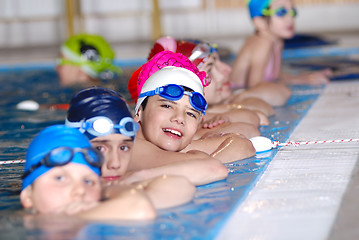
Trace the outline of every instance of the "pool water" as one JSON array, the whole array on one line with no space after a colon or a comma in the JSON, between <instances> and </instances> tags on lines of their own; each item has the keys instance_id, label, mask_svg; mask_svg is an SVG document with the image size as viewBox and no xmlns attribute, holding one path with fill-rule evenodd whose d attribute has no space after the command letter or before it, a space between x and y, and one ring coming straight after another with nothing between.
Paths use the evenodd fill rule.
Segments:
<instances>
[{"instance_id":1,"label":"pool water","mask_svg":"<svg viewBox=\"0 0 359 240\"><path fill-rule=\"evenodd\" d=\"M4 164L0 165L0 219L1 239L116 239L120 237L127 239L208 239L214 238L223 224L230 215L231 211L241 203L255 184L278 150L276 149L247 159L228 164L229 177L225 180L198 187L195 199L191 202L182 206L159 211L159 217L153 222L130 223L126 222L79 222L75 219L33 219L25 217L18 213L21 208L19 200L19 194L21 187L21 176L23 168L23 163ZM47 126L64 122L66 112L62 110L41 109L37 111L22 111L15 108L16 104L21 101L30 99L42 104L68 103L75 90L60 88L55 71L51 68L0 70L1 95L0 124L0 161L6 161L24 159L27 146L35 134ZM271 117L269 126L260 127L261 134L274 140L285 141L316 99L323 87L292 86L293 94L286 106L275 109L275 116ZM127 98L124 81L120 89Z\"/></svg>"}]
</instances>

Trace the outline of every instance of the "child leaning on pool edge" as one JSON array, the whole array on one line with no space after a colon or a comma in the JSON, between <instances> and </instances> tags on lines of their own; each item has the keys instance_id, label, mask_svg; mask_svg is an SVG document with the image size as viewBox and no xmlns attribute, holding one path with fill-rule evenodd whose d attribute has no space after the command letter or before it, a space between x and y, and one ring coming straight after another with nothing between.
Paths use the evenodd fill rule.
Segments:
<instances>
[{"instance_id":1,"label":"child leaning on pool edge","mask_svg":"<svg viewBox=\"0 0 359 240\"><path fill-rule=\"evenodd\" d=\"M146 153L149 160L156 154L166 159L173 161L173 163L149 168L143 164L135 171L131 171L131 166L134 144L134 138L137 131L137 123L133 120L132 116L124 99L119 94L112 90L99 87L93 87L81 91L74 95L70 103L70 107L67 113L66 125L77 128L90 139L92 146L103 153L105 161L101 170L101 178L106 185L112 185L112 183L130 183L135 182L143 184L156 177L161 177L165 174L167 177L162 185L178 185L182 182L179 176L185 176L192 184L200 185L224 179L227 175L227 169L217 160L208 156L199 155L167 151L158 148L150 154ZM187 189L186 184L182 184L182 190ZM175 180L173 175L178 176ZM175 183L176 180L181 182Z\"/></svg>"},{"instance_id":2,"label":"child leaning on pool edge","mask_svg":"<svg viewBox=\"0 0 359 240\"><path fill-rule=\"evenodd\" d=\"M100 202L101 198L100 171L103 159L101 154L92 148L90 143L87 138L76 129L61 125L55 125L42 130L32 141L27 150L22 189L20 196L21 203L24 208L31 210L32 213L41 214L72 215L91 220L103 220L126 219L138 220L141 219L151 219L155 217L156 213L152 204L141 189L129 189L122 192L112 199Z\"/></svg>"},{"instance_id":3,"label":"child leaning on pool edge","mask_svg":"<svg viewBox=\"0 0 359 240\"><path fill-rule=\"evenodd\" d=\"M156 54L161 51L167 50L185 55L197 66L199 70L207 73L207 79L210 80L210 84L204 88L204 96L209 106L205 115L203 124L203 128L211 128L216 125L211 123L211 120L222 116L232 122L240 122L249 123L258 126L258 124L265 125L269 123L267 116L273 115L274 111L271 105L277 106L285 104L290 95L290 91L286 86L273 83L267 83L263 86L253 89L244 91L239 94L234 94L230 88L229 77L232 69L229 65L221 61L216 46L201 41L179 40L169 36L159 38L154 44L148 57L150 59ZM135 98L137 93L133 90L132 77L129 83L129 89L132 98Z\"/></svg>"},{"instance_id":4,"label":"child leaning on pool edge","mask_svg":"<svg viewBox=\"0 0 359 240\"><path fill-rule=\"evenodd\" d=\"M294 19L297 13L292 0L248 0L248 6L252 20L256 30L255 34L249 37L245 42L238 54L234 63L232 72L230 78L233 86L243 88L252 88L263 82L270 82L277 81L288 84L321 84L329 82L329 78L333 73L328 69L320 71L300 74L296 76L282 72L281 67L281 57L285 38L290 40L294 35L295 27L295 23Z\"/></svg>"},{"instance_id":5,"label":"child leaning on pool edge","mask_svg":"<svg viewBox=\"0 0 359 240\"><path fill-rule=\"evenodd\" d=\"M122 73L121 69L113 64L115 53L110 45L102 36L82 33L70 37L63 43L60 49L60 56L57 60L56 70L58 74L60 85L64 87L74 86L78 85L83 86L98 86L111 85L114 89L117 85L115 82L117 77Z\"/></svg>"},{"instance_id":6,"label":"child leaning on pool edge","mask_svg":"<svg viewBox=\"0 0 359 240\"><path fill-rule=\"evenodd\" d=\"M140 68L138 78L136 91L138 98L136 102L135 115L135 120L139 122L140 128L135 146L133 166L138 167L145 162L149 165L170 163L171 160L160 158L151 161L147 161L146 156L143 152L151 152L158 148L174 152L200 151L218 159L222 162L231 162L255 155L254 149L249 140L238 134L231 134L215 135L197 140L192 140L207 108L207 104L203 96L203 85L206 85L206 76L205 72L199 72L190 60L181 54L168 51L164 51L157 54ZM142 152L141 149L148 149Z\"/></svg>"}]
</instances>

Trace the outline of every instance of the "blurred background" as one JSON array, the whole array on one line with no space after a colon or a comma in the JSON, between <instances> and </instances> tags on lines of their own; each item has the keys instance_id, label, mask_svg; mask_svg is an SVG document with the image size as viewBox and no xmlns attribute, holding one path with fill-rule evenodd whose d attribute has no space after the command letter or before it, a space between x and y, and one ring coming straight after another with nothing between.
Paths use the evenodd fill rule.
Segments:
<instances>
[{"instance_id":1,"label":"blurred background","mask_svg":"<svg viewBox=\"0 0 359 240\"><path fill-rule=\"evenodd\" d=\"M246 0L84 0L0 0L0 64L10 64L34 62L54 61L57 56L60 44L72 34L83 32L99 34L105 37L115 49L117 59L146 58L153 40L165 34L179 38L194 38L206 40L228 49L232 52L237 52L246 37L254 31L246 6ZM354 45L359 46L359 0L295 0L299 14L296 20L297 33L315 34L343 41L341 43L347 46Z\"/></svg>"}]
</instances>

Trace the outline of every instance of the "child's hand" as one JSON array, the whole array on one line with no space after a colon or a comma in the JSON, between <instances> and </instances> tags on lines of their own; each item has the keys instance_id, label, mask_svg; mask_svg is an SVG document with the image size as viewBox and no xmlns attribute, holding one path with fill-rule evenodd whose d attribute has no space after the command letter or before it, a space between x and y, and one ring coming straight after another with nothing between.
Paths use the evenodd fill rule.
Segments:
<instances>
[{"instance_id":1,"label":"child's hand","mask_svg":"<svg viewBox=\"0 0 359 240\"><path fill-rule=\"evenodd\" d=\"M330 82L330 79L329 79L333 74L332 70L330 69L325 69L323 70L322 70L306 74L305 75L306 80L308 84L313 85L315 85L326 84Z\"/></svg>"},{"instance_id":2,"label":"child's hand","mask_svg":"<svg viewBox=\"0 0 359 240\"><path fill-rule=\"evenodd\" d=\"M229 122L229 118L223 115L217 114L219 115L217 115L211 119L204 122L203 121L202 128L206 128L210 129L218 126L227 122Z\"/></svg>"}]
</instances>

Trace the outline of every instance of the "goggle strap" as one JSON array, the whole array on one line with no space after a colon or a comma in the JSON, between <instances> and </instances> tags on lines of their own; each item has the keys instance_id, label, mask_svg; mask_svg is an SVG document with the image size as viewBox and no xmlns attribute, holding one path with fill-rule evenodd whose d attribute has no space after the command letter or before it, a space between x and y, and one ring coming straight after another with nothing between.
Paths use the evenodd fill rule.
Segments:
<instances>
[{"instance_id":1,"label":"goggle strap","mask_svg":"<svg viewBox=\"0 0 359 240\"><path fill-rule=\"evenodd\" d=\"M82 120L79 122L73 122L69 121L66 117L65 124L65 125L70 127L79 129L80 132L83 133L87 130L84 128L83 127L84 121Z\"/></svg>"}]
</instances>

